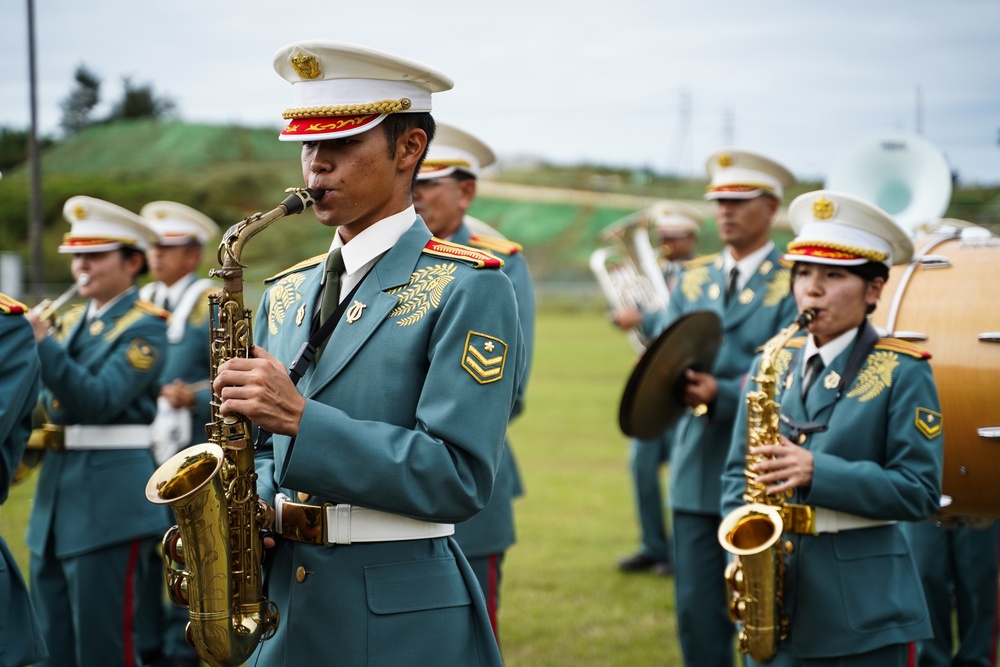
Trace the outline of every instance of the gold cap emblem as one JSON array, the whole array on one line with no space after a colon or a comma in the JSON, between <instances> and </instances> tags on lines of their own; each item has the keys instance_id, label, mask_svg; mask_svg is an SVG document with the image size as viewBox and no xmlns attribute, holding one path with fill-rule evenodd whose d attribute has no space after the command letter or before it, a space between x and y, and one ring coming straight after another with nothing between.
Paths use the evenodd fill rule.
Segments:
<instances>
[{"instance_id":1,"label":"gold cap emblem","mask_svg":"<svg viewBox=\"0 0 1000 667\"><path fill-rule=\"evenodd\" d=\"M80 203L73 208L72 213L73 217L78 220L84 220L87 216L87 210L85 206Z\"/></svg>"},{"instance_id":2,"label":"gold cap emblem","mask_svg":"<svg viewBox=\"0 0 1000 667\"><path fill-rule=\"evenodd\" d=\"M290 60L292 67L301 78L309 80L315 79L321 77L321 69L318 61L314 56L303 54L300 50Z\"/></svg>"},{"instance_id":3,"label":"gold cap emblem","mask_svg":"<svg viewBox=\"0 0 1000 667\"><path fill-rule=\"evenodd\" d=\"M813 214L816 219L821 220L826 220L832 218L835 211L835 207L834 203L824 197L821 197L813 203Z\"/></svg>"},{"instance_id":4,"label":"gold cap emblem","mask_svg":"<svg viewBox=\"0 0 1000 667\"><path fill-rule=\"evenodd\" d=\"M719 166L725 168L733 166L733 160L732 156L727 153L723 153L718 156L717 161Z\"/></svg>"}]
</instances>

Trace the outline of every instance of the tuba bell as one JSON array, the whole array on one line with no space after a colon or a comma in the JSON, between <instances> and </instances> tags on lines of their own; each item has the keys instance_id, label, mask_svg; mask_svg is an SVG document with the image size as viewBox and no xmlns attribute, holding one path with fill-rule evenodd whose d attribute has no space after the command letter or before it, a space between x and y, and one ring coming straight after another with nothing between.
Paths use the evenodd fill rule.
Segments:
<instances>
[{"instance_id":1,"label":"tuba bell","mask_svg":"<svg viewBox=\"0 0 1000 667\"><path fill-rule=\"evenodd\" d=\"M601 233L601 241L612 244L597 249L590 255L589 266L595 276L609 306L615 312L634 308L646 313L665 309L669 299L669 290L660 267L657 253L650 240L649 231L650 220L646 209L642 209L612 224ZM633 329L628 332L629 340L636 352L644 351L648 342L639 331Z\"/></svg>"},{"instance_id":2,"label":"tuba bell","mask_svg":"<svg viewBox=\"0 0 1000 667\"><path fill-rule=\"evenodd\" d=\"M825 188L857 196L874 204L886 212L913 236L921 227L939 219L949 207L952 191L952 177L951 170L944 156L935 146L919 135L902 132L871 134L849 145L834 162L825 181Z\"/></svg>"}]
</instances>

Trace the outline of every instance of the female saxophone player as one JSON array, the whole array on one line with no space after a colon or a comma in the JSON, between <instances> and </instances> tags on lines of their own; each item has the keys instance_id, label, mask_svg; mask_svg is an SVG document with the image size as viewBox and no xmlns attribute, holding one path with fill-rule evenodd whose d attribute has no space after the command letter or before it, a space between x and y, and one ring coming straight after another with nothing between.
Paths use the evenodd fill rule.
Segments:
<instances>
[{"instance_id":1,"label":"female saxophone player","mask_svg":"<svg viewBox=\"0 0 1000 667\"><path fill-rule=\"evenodd\" d=\"M169 523L164 509L145 501L144 484L155 468L150 446L149 424L153 421L166 342L166 312L138 299L136 278L146 271L145 250L158 239L154 230L137 215L106 201L75 195L64 204L64 218L72 225L58 251L72 255L72 269L86 303L67 312L58 331L33 312L26 315L34 330L41 367L41 401L47 416L48 451L39 478L25 541L31 553L31 594L50 655L47 661L35 663L37 667L125 666L138 664L134 635L135 586L141 548L159 540Z\"/></svg>"},{"instance_id":2,"label":"female saxophone player","mask_svg":"<svg viewBox=\"0 0 1000 667\"><path fill-rule=\"evenodd\" d=\"M784 557L783 612L789 620L789 631L772 664L787 666L905 666L911 643L929 637L931 629L918 573L899 522L925 519L939 508L943 429L937 392L926 351L909 343L879 336L866 317L875 308L892 265L908 262L914 249L906 233L883 211L860 199L828 190L804 194L791 203L788 214L797 235L784 258L793 262L792 287L798 308L816 313L805 335L792 339L776 358L776 397L781 413L781 442L752 448L753 471L767 492L813 509L813 521L801 526L786 525L781 539L792 547ZM723 515L739 507L746 484L747 405L744 400L737 418L723 488ZM759 356L747 381L751 390L758 370Z\"/></svg>"}]
</instances>

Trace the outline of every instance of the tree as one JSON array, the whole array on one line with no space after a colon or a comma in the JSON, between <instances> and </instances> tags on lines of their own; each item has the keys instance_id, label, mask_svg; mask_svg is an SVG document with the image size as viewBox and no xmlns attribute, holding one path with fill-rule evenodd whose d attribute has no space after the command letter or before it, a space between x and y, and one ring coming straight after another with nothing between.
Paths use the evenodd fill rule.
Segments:
<instances>
[{"instance_id":1,"label":"tree","mask_svg":"<svg viewBox=\"0 0 1000 667\"><path fill-rule=\"evenodd\" d=\"M63 111L61 126L69 135L75 134L92 124L91 113L100 100L100 78L81 64L77 69L74 76L76 87L72 90L67 98L62 101L60 105Z\"/></svg>"},{"instance_id":2,"label":"tree","mask_svg":"<svg viewBox=\"0 0 1000 667\"><path fill-rule=\"evenodd\" d=\"M174 111L176 106L173 100L165 97L157 97L154 93L151 85L134 86L129 77L123 77L124 95L114 107L108 119L110 121L121 119L146 118L162 119L169 116Z\"/></svg>"}]
</instances>

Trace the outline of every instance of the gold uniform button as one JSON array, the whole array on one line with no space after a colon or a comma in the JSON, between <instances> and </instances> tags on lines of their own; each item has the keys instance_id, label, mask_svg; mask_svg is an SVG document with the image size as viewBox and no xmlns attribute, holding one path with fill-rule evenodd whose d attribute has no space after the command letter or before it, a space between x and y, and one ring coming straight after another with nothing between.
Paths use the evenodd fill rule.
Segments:
<instances>
[{"instance_id":1,"label":"gold uniform button","mask_svg":"<svg viewBox=\"0 0 1000 667\"><path fill-rule=\"evenodd\" d=\"M52 408L57 410L61 408L61 404L59 400L57 399L53 399L52 402Z\"/></svg>"},{"instance_id":2,"label":"gold uniform button","mask_svg":"<svg viewBox=\"0 0 1000 667\"><path fill-rule=\"evenodd\" d=\"M297 582L301 583L305 580L307 575L306 570L303 566L299 566L296 570L295 575Z\"/></svg>"},{"instance_id":3,"label":"gold uniform button","mask_svg":"<svg viewBox=\"0 0 1000 667\"><path fill-rule=\"evenodd\" d=\"M301 502L305 502L310 498L310 494L309 494L305 492L298 492L297 495L299 501Z\"/></svg>"}]
</instances>

